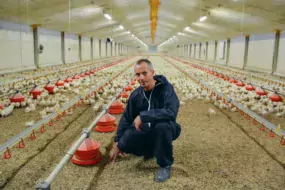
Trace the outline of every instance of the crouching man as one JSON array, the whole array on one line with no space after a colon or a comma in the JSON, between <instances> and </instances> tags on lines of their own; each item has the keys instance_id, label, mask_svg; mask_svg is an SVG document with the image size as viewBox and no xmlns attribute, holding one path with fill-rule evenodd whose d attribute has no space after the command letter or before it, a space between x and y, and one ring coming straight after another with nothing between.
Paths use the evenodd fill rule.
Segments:
<instances>
[{"instance_id":1,"label":"crouching man","mask_svg":"<svg viewBox=\"0 0 285 190\"><path fill-rule=\"evenodd\" d=\"M154 157L155 157L160 168L155 177L155 181L159 182L163 182L170 178L171 172L171 166L174 160L173 153L172 141L179 137L181 130L181 126L175 122L180 104L177 96L172 85L167 80L163 75L155 75L152 64L148 59L141 59L135 64L134 69L137 80L141 86L132 92L129 99L124 113L119 123L116 135L114 140L115 142L110 160L114 163L118 154L122 153L133 154L137 156L144 156L145 161Z\"/></svg>"}]
</instances>

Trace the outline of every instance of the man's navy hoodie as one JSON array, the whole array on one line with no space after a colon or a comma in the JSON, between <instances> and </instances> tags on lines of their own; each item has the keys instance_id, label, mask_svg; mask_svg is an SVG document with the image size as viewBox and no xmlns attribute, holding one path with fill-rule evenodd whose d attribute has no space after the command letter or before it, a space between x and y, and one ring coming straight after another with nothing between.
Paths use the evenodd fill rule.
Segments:
<instances>
[{"instance_id":1,"label":"man's navy hoodie","mask_svg":"<svg viewBox=\"0 0 285 190\"><path fill-rule=\"evenodd\" d=\"M178 127L179 134L174 135L174 139L179 136L180 132L180 125L176 123L176 119L180 105L180 103L172 85L168 81L164 76L160 75L155 75L153 80L157 80L155 86L152 90L149 97L146 97L143 87L139 87L132 92L127 103L127 105L122 117L119 123L116 135L114 141L118 142L123 135L126 129L134 126L133 121L139 114L144 127L149 127L150 129L155 126L156 122L163 121L168 121L174 127Z\"/></svg>"}]
</instances>

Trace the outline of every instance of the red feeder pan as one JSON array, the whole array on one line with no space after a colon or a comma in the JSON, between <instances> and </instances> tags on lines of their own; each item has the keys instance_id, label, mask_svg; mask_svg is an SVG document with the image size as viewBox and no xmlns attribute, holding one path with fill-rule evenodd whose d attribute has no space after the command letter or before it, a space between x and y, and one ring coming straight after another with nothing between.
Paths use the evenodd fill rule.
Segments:
<instances>
[{"instance_id":1,"label":"red feeder pan","mask_svg":"<svg viewBox=\"0 0 285 190\"><path fill-rule=\"evenodd\" d=\"M95 141L91 138L88 138L84 140L78 148L75 153L71 160L74 164L83 165L91 165L96 163L100 161L102 157L100 150L99 152L100 144L100 143Z\"/></svg>"},{"instance_id":2,"label":"red feeder pan","mask_svg":"<svg viewBox=\"0 0 285 190\"><path fill-rule=\"evenodd\" d=\"M134 89L129 85L128 85L125 87L125 91L132 91Z\"/></svg>"},{"instance_id":3,"label":"red feeder pan","mask_svg":"<svg viewBox=\"0 0 285 190\"><path fill-rule=\"evenodd\" d=\"M49 94L52 94L55 86L51 84L48 84L43 88L48 91Z\"/></svg>"},{"instance_id":4,"label":"red feeder pan","mask_svg":"<svg viewBox=\"0 0 285 190\"><path fill-rule=\"evenodd\" d=\"M66 82L68 83L73 81L74 80L70 77L67 78L63 81Z\"/></svg>"},{"instance_id":5,"label":"red feeder pan","mask_svg":"<svg viewBox=\"0 0 285 190\"><path fill-rule=\"evenodd\" d=\"M228 81L231 83L236 83L238 82L234 79L232 78Z\"/></svg>"},{"instance_id":6,"label":"red feeder pan","mask_svg":"<svg viewBox=\"0 0 285 190\"><path fill-rule=\"evenodd\" d=\"M4 105L2 104L0 104L0 109L3 109L4 107Z\"/></svg>"},{"instance_id":7,"label":"red feeder pan","mask_svg":"<svg viewBox=\"0 0 285 190\"><path fill-rule=\"evenodd\" d=\"M255 90L255 87L253 85L249 84L250 85L246 85L245 88L246 90L251 91Z\"/></svg>"},{"instance_id":8,"label":"red feeder pan","mask_svg":"<svg viewBox=\"0 0 285 190\"><path fill-rule=\"evenodd\" d=\"M275 93L271 95L270 95L269 99L270 97L271 101L275 102L279 102L283 100L282 97Z\"/></svg>"},{"instance_id":9,"label":"red feeder pan","mask_svg":"<svg viewBox=\"0 0 285 190\"><path fill-rule=\"evenodd\" d=\"M78 75L76 75L71 78L76 79L82 78Z\"/></svg>"},{"instance_id":10,"label":"red feeder pan","mask_svg":"<svg viewBox=\"0 0 285 190\"><path fill-rule=\"evenodd\" d=\"M257 88L259 89L256 89L256 94L261 95L259 96L263 95L267 95L267 92L261 88Z\"/></svg>"},{"instance_id":11,"label":"red feeder pan","mask_svg":"<svg viewBox=\"0 0 285 190\"><path fill-rule=\"evenodd\" d=\"M19 102L20 103L24 101L24 96L20 94L14 94L16 95L12 95L10 98L10 101L12 102L16 102L14 103Z\"/></svg>"},{"instance_id":12,"label":"red feeder pan","mask_svg":"<svg viewBox=\"0 0 285 190\"><path fill-rule=\"evenodd\" d=\"M95 128L96 131L101 132L110 132L116 130L116 126L115 121L117 119L108 113L106 113L106 114L102 116L97 124L97 126Z\"/></svg>"},{"instance_id":13,"label":"red feeder pan","mask_svg":"<svg viewBox=\"0 0 285 190\"><path fill-rule=\"evenodd\" d=\"M123 103L119 100L117 100L113 102L108 111L108 113L113 114L122 114L124 112Z\"/></svg>"},{"instance_id":14,"label":"red feeder pan","mask_svg":"<svg viewBox=\"0 0 285 190\"><path fill-rule=\"evenodd\" d=\"M127 98L129 97L129 94L125 91L124 91L119 95L119 99L120 97Z\"/></svg>"},{"instance_id":15,"label":"red feeder pan","mask_svg":"<svg viewBox=\"0 0 285 190\"><path fill-rule=\"evenodd\" d=\"M32 94L34 99L36 99L38 95L39 95L43 92L42 91L41 89L36 87L37 88L33 88L30 92L30 94Z\"/></svg>"},{"instance_id":16,"label":"red feeder pan","mask_svg":"<svg viewBox=\"0 0 285 190\"><path fill-rule=\"evenodd\" d=\"M64 81L60 80L56 82L55 85L58 86L64 86Z\"/></svg>"},{"instance_id":17,"label":"red feeder pan","mask_svg":"<svg viewBox=\"0 0 285 190\"><path fill-rule=\"evenodd\" d=\"M236 85L242 87L246 85L242 82L242 81L238 81L236 84Z\"/></svg>"},{"instance_id":18,"label":"red feeder pan","mask_svg":"<svg viewBox=\"0 0 285 190\"><path fill-rule=\"evenodd\" d=\"M90 74L90 72L88 71L84 73L86 74L85 75L89 76Z\"/></svg>"},{"instance_id":19,"label":"red feeder pan","mask_svg":"<svg viewBox=\"0 0 285 190\"><path fill-rule=\"evenodd\" d=\"M80 76L81 77L85 77L86 76L83 72Z\"/></svg>"},{"instance_id":20,"label":"red feeder pan","mask_svg":"<svg viewBox=\"0 0 285 190\"><path fill-rule=\"evenodd\" d=\"M90 73L93 74L96 72L94 70L90 70Z\"/></svg>"},{"instance_id":21,"label":"red feeder pan","mask_svg":"<svg viewBox=\"0 0 285 190\"><path fill-rule=\"evenodd\" d=\"M130 83L131 85L135 85L136 82L135 81L131 81Z\"/></svg>"}]
</instances>

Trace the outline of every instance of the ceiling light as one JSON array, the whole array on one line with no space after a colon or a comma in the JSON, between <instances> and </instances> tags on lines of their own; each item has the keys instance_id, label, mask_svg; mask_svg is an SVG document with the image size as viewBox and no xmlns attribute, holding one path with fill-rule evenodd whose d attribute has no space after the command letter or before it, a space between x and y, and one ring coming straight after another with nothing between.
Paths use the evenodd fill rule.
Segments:
<instances>
[{"instance_id":1,"label":"ceiling light","mask_svg":"<svg viewBox=\"0 0 285 190\"><path fill-rule=\"evenodd\" d=\"M121 24L119 27L120 29L124 29L124 28Z\"/></svg>"},{"instance_id":2,"label":"ceiling light","mask_svg":"<svg viewBox=\"0 0 285 190\"><path fill-rule=\"evenodd\" d=\"M176 38L176 36L173 36L173 38Z\"/></svg>"},{"instance_id":3,"label":"ceiling light","mask_svg":"<svg viewBox=\"0 0 285 190\"><path fill-rule=\"evenodd\" d=\"M112 18L109 14L104 13L105 18L107 18L109 20L113 19Z\"/></svg>"},{"instance_id":4,"label":"ceiling light","mask_svg":"<svg viewBox=\"0 0 285 190\"><path fill-rule=\"evenodd\" d=\"M136 37L133 35L132 33L132 37Z\"/></svg>"},{"instance_id":5,"label":"ceiling light","mask_svg":"<svg viewBox=\"0 0 285 190\"><path fill-rule=\"evenodd\" d=\"M201 22L207 19L207 16L204 16L200 17L200 20Z\"/></svg>"},{"instance_id":6,"label":"ceiling light","mask_svg":"<svg viewBox=\"0 0 285 190\"><path fill-rule=\"evenodd\" d=\"M181 35L183 34L179 32L176 34Z\"/></svg>"},{"instance_id":7,"label":"ceiling light","mask_svg":"<svg viewBox=\"0 0 285 190\"><path fill-rule=\"evenodd\" d=\"M130 34L130 31L127 31L127 34Z\"/></svg>"},{"instance_id":8,"label":"ceiling light","mask_svg":"<svg viewBox=\"0 0 285 190\"><path fill-rule=\"evenodd\" d=\"M184 29L186 30L190 30L190 27L188 26Z\"/></svg>"}]
</instances>

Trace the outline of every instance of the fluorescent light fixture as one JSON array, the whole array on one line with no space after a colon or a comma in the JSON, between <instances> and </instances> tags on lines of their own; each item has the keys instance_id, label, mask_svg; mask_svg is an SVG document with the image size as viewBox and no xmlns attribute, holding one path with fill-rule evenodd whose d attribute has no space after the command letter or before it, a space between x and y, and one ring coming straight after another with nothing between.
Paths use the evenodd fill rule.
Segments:
<instances>
[{"instance_id":1,"label":"fluorescent light fixture","mask_svg":"<svg viewBox=\"0 0 285 190\"><path fill-rule=\"evenodd\" d=\"M132 33L132 37L136 37L133 35Z\"/></svg>"},{"instance_id":2,"label":"fluorescent light fixture","mask_svg":"<svg viewBox=\"0 0 285 190\"><path fill-rule=\"evenodd\" d=\"M207 16L204 16L200 17L200 20L201 22L207 19Z\"/></svg>"},{"instance_id":3,"label":"fluorescent light fixture","mask_svg":"<svg viewBox=\"0 0 285 190\"><path fill-rule=\"evenodd\" d=\"M119 27L120 29L124 29L124 28L121 24Z\"/></svg>"},{"instance_id":4,"label":"fluorescent light fixture","mask_svg":"<svg viewBox=\"0 0 285 190\"><path fill-rule=\"evenodd\" d=\"M176 38L176 36L173 36L173 38Z\"/></svg>"},{"instance_id":5,"label":"fluorescent light fixture","mask_svg":"<svg viewBox=\"0 0 285 190\"><path fill-rule=\"evenodd\" d=\"M183 34L179 32L176 34L181 35Z\"/></svg>"},{"instance_id":6,"label":"fluorescent light fixture","mask_svg":"<svg viewBox=\"0 0 285 190\"><path fill-rule=\"evenodd\" d=\"M184 29L186 30L190 30L190 27L188 26Z\"/></svg>"},{"instance_id":7,"label":"fluorescent light fixture","mask_svg":"<svg viewBox=\"0 0 285 190\"><path fill-rule=\"evenodd\" d=\"M127 31L127 34L130 34L130 31Z\"/></svg>"},{"instance_id":8,"label":"fluorescent light fixture","mask_svg":"<svg viewBox=\"0 0 285 190\"><path fill-rule=\"evenodd\" d=\"M104 13L105 18L107 18L109 20L113 19L112 18L109 14Z\"/></svg>"}]
</instances>

